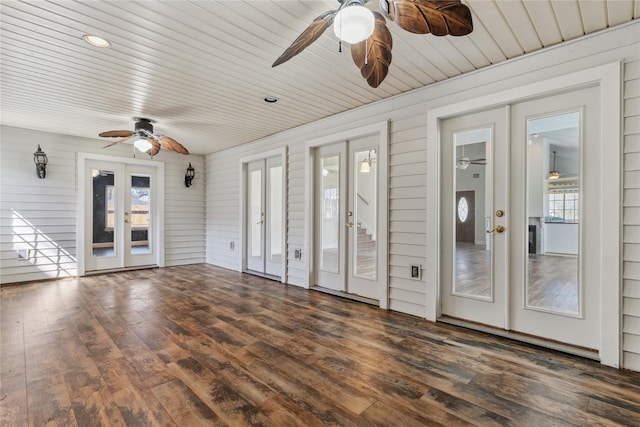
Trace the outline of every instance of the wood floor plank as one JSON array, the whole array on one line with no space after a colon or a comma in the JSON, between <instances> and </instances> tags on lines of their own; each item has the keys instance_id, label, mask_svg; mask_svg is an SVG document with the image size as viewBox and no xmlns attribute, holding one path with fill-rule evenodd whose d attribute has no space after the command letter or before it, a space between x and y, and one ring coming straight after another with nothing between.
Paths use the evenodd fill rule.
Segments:
<instances>
[{"instance_id":1,"label":"wood floor plank","mask_svg":"<svg viewBox=\"0 0 640 427\"><path fill-rule=\"evenodd\" d=\"M256 425L260 424L257 419L257 408L232 389L232 384L228 384L200 364L194 358L187 358L168 365L169 370L188 387L227 424L242 425Z\"/></svg>"},{"instance_id":2,"label":"wood floor plank","mask_svg":"<svg viewBox=\"0 0 640 427\"><path fill-rule=\"evenodd\" d=\"M170 426L212 425L321 426L419 425L448 426L640 425L640 373L613 369L589 360L449 325L441 324L320 293L203 264L109 274L66 280L29 283L0 287L0 421L1 425L127 426L147 425Z\"/></svg>"},{"instance_id":3,"label":"wood floor plank","mask_svg":"<svg viewBox=\"0 0 640 427\"><path fill-rule=\"evenodd\" d=\"M172 381L155 387L152 390L162 405L171 416L176 425L181 426L206 427L223 426L225 425L215 413L187 387L180 380L176 379Z\"/></svg>"}]
</instances>

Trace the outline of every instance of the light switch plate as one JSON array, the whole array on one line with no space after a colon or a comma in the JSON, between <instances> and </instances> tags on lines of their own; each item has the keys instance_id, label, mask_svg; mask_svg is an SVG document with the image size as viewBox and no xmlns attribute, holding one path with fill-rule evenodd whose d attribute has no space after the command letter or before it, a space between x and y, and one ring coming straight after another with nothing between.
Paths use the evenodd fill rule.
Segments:
<instances>
[{"instance_id":1,"label":"light switch plate","mask_svg":"<svg viewBox=\"0 0 640 427\"><path fill-rule=\"evenodd\" d=\"M421 265L417 264L411 264L410 267L410 278L414 280L420 280L421 278Z\"/></svg>"}]
</instances>

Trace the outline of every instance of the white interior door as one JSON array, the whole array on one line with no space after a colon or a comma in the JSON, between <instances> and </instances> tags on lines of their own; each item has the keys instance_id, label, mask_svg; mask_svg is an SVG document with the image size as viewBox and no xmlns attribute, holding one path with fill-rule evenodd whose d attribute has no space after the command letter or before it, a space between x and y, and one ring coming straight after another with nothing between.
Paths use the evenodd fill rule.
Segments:
<instances>
[{"instance_id":1,"label":"white interior door","mask_svg":"<svg viewBox=\"0 0 640 427\"><path fill-rule=\"evenodd\" d=\"M600 132L600 92L598 87L593 87L515 104L512 109L512 129L511 184L513 189L511 200L512 217L509 243L513 253L511 276L512 289L511 308L511 328L519 332L591 349L599 349L600 344L600 264L602 227L606 226L606 219L601 215L602 181L610 178L600 167L601 151L605 149Z\"/></svg>"},{"instance_id":2,"label":"white interior door","mask_svg":"<svg viewBox=\"0 0 640 427\"><path fill-rule=\"evenodd\" d=\"M349 221L346 212L346 186L347 177L346 172L347 158L346 143L338 143L317 148L315 169L316 173L315 210L315 249L316 285L341 292L346 291L346 225Z\"/></svg>"},{"instance_id":3,"label":"white interior door","mask_svg":"<svg viewBox=\"0 0 640 427\"><path fill-rule=\"evenodd\" d=\"M133 267L157 264L158 254L155 240L157 221L156 208L157 204L156 197L156 168L136 165L125 165L124 224L124 245L125 267Z\"/></svg>"},{"instance_id":4,"label":"white interior door","mask_svg":"<svg viewBox=\"0 0 640 427\"><path fill-rule=\"evenodd\" d=\"M347 275L347 292L357 295L376 300L380 299L382 285L378 271L378 264L380 249L378 243L379 224L378 217L378 207L379 203L378 190L378 174L379 170L377 137L366 137L348 142L349 150L347 217Z\"/></svg>"},{"instance_id":5,"label":"white interior door","mask_svg":"<svg viewBox=\"0 0 640 427\"><path fill-rule=\"evenodd\" d=\"M86 161L84 176L87 183L85 201L85 270L90 271L124 268L124 189L125 183L122 164L94 160Z\"/></svg>"},{"instance_id":6,"label":"white interior door","mask_svg":"<svg viewBox=\"0 0 640 427\"><path fill-rule=\"evenodd\" d=\"M266 191L265 198L266 202L265 235L265 273L274 276L280 276L282 273L282 265L284 257L284 243L282 238L284 225L283 192L283 167L281 157L274 157L266 160Z\"/></svg>"},{"instance_id":7,"label":"white interior door","mask_svg":"<svg viewBox=\"0 0 640 427\"><path fill-rule=\"evenodd\" d=\"M378 136L371 136L321 147L316 150L316 192L315 247L316 285L330 289L379 301L386 281L379 273L379 262L381 249L379 243L379 189Z\"/></svg>"},{"instance_id":8,"label":"white interior door","mask_svg":"<svg viewBox=\"0 0 640 427\"><path fill-rule=\"evenodd\" d=\"M247 221L247 268L256 272L265 273L265 253L264 249L265 243L265 161L263 160L253 162L248 165L248 182L247 194L248 208L246 217Z\"/></svg>"},{"instance_id":9,"label":"white interior door","mask_svg":"<svg viewBox=\"0 0 640 427\"><path fill-rule=\"evenodd\" d=\"M85 163L84 178L87 182L85 186L85 251L84 255L86 271L94 271L132 267L157 265L159 257L156 235L158 220L156 213L157 207L157 177L156 168L98 160L87 160Z\"/></svg>"},{"instance_id":10,"label":"white interior door","mask_svg":"<svg viewBox=\"0 0 640 427\"><path fill-rule=\"evenodd\" d=\"M508 157L507 124L508 107L500 108L446 120L442 124L442 168L441 213L442 241L441 293L442 315L464 319L500 328L506 328L506 283L509 253L503 233L485 232L505 223L495 215L498 210L505 211L508 201L507 196L508 168L504 167ZM474 230L472 238L468 239L462 236L461 226L471 222ZM456 195L474 193L474 211L469 210L469 198Z\"/></svg>"},{"instance_id":11,"label":"white interior door","mask_svg":"<svg viewBox=\"0 0 640 427\"><path fill-rule=\"evenodd\" d=\"M445 120L442 124L441 230L442 240L441 275L441 311L444 315L586 348L598 350L600 317L598 301L600 290L599 252L603 221L600 206L603 172L599 166L602 144L600 133L599 91L596 87L583 89ZM460 237L459 223L472 220L477 225L474 241ZM475 190L475 209L472 213L467 202L456 196L458 192Z\"/></svg>"},{"instance_id":12,"label":"white interior door","mask_svg":"<svg viewBox=\"0 0 640 427\"><path fill-rule=\"evenodd\" d=\"M247 269L254 272L280 277L282 273L282 265L284 257L284 243L282 238L284 223L283 196L283 167L281 157L272 157L274 158L263 159L249 163L247 169L247 228Z\"/></svg>"}]
</instances>

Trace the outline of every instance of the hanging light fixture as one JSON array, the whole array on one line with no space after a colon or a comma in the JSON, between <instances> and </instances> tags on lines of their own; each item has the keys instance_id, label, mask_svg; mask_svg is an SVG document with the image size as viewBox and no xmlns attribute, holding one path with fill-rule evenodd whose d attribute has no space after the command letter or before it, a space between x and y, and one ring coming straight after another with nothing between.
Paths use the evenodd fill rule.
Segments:
<instances>
[{"instance_id":1,"label":"hanging light fixture","mask_svg":"<svg viewBox=\"0 0 640 427\"><path fill-rule=\"evenodd\" d=\"M555 180L553 179L558 179L560 176L560 172L556 170L556 152L554 149L553 153L553 157L552 170L550 171L548 179Z\"/></svg>"},{"instance_id":2,"label":"hanging light fixture","mask_svg":"<svg viewBox=\"0 0 640 427\"><path fill-rule=\"evenodd\" d=\"M190 162L189 161L189 165L186 170L185 177L185 185L187 188L191 186L192 185L192 181L195 175L195 171Z\"/></svg>"},{"instance_id":3,"label":"hanging light fixture","mask_svg":"<svg viewBox=\"0 0 640 427\"><path fill-rule=\"evenodd\" d=\"M142 137L140 138L134 142L134 146L140 151L142 152L146 152L151 149L153 148L153 146L146 137Z\"/></svg>"},{"instance_id":4,"label":"hanging light fixture","mask_svg":"<svg viewBox=\"0 0 640 427\"><path fill-rule=\"evenodd\" d=\"M347 4L339 10L334 19L334 33L340 40L350 44L356 44L368 38L373 33L375 25L375 18L372 11L365 7L363 0L350 0Z\"/></svg>"},{"instance_id":5,"label":"hanging light fixture","mask_svg":"<svg viewBox=\"0 0 640 427\"><path fill-rule=\"evenodd\" d=\"M34 162L36 165L36 172L38 178L43 179L46 177L46 166L48 163L48 159L45 152L42 151L42 150L39 144L37 150L34 154Z\"/></svg>"},{"instance_id":6,"label":"hanging light fixture","mask_svg":"<svg viewBox=\"0 0 640 427\"><path fill-rule=\"evenodd\" d=\"M372 164L375 159L371 157L371 153L376 154L375 148L371 150L369 150L367 157L367 158L362 161L359 169L361 173L370 173Z\"/></svg>"}]
</instances>

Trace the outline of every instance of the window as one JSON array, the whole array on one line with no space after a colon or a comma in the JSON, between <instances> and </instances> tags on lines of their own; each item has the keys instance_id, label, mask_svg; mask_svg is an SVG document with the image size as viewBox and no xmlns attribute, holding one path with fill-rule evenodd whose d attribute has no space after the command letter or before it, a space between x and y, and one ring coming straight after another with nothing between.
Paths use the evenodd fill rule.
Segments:
<instances>
[{"instance_id":1,"label":"window","mask_svg":"<svg viewBox=\"0 0 640 427\"><path fill-rule=\"evenodd\" d=\"M457 211L460 222L464 223L467 220L469 212L469 208L468 203L465 197L461 197L458 204L457 209Z\"/></svg>"},{"instance_id":2,"label":"window","mask_svg":"<svg viewBox=\"0 0 640 427\"><path fill-rule=\"evenodd\" d=\"M114 189L113 185L105 185L106 201L105 207L106 211L106 224L105 226L107 230L113 230L115 222L115 212Z\"/></svg>"},{"instance_id":3,"label":"window","mask_svg":"<svg viewBox=\"0 0 640 427\"><path fill-rule=\"evenodd\" d=\"M132 227L138 229L147 229L149 224L149 213L150 189L143 187L131 187L131 212L130 219Z\"/></svg>"},{"instance_id":4,"label":"window","mask_svg":"<svg viewBox=\"0 0 640 427\"><path fill-rule=\"evenodd\" d=\"M579 193L577 192L553 193L549 193L548 215L546 219L549 222L577 223L579 219Z\"/></svg>"},{"instance_id":5,"label":"window","mask_svg":"<svg viewBox=\"0 0 640 427\"><path fill-rule=\"evenodd\" d=\"M131 211L130 220L132 228L139 229L147 229L149 224L149 213L150 191L149 187L131 187ZM115 194L113 185L105 185L106 199L105 208L106 226L106 230L113 230L115 223Z\"/></svg>"}]
</instances>

